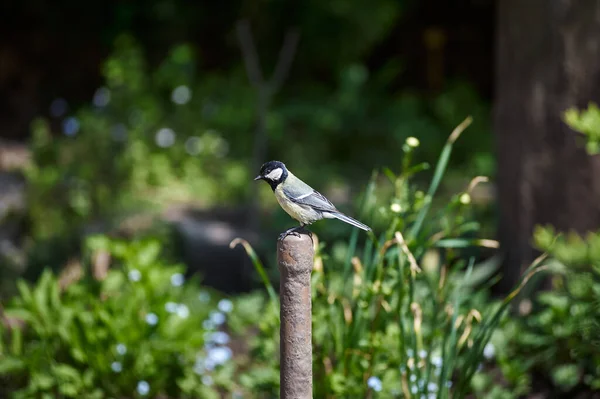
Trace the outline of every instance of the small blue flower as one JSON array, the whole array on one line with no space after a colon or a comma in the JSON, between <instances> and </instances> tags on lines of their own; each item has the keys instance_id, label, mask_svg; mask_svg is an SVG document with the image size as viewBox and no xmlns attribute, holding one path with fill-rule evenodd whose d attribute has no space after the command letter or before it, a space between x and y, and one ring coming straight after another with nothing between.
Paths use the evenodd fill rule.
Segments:
<instances>
[{"instance_id":1,"label":"small blue flower","mask_svg":"<svg viewBox=\"0 0 600 399\"><path fill-rule=\"evenodd\" d=\"M211 333L208 338L208 341L212 342L219 345L225 345L229 343L230 339L229 335L226 333L221 331L218 331Z\"/></svg>"},{"instance_id":2,"label":"small blue flower","mask_svg":"<svg viewBox=\"0 0 600 399\"><path fill-rule=\"evenodd\" d=\"M174 287L177 287L182 286L185 280L185 277L180 273L176 273L172 275L170 279L171 283Z\"/></svg>"},{"instance_id":3,"label":"small blue flower","mask_svg":"<svg viewBox=\"0 0 600 399\"><path fill-rule=\"evenodd\" d=\"M452 380L451 382L450 380L446 382L446 387L451 388L452 386Z\"/></svg>"},{"instance_id":4,"label":"small blue flower","mask_svg":"<svg viewBox=\"0 0 600 399\"><path fill-rule=\"evenodd\" d=\"M176 313L179 305L177 303L173 302L167 302L165 305L165 310L169 313Z\"/></svg>"},{"instance_id":5,"label":"small blue flower","mask_svg":"<svg viewBox=\"0 0 600 399\"><path fill-rule=\"evenodd\" d=\"M434 366L439 368L440 367L442 366L443 362L442 358L440 356L436 355L431 358L431 362Z\"/></svg>"},{"instance_id":6,"label":"small blue flower","mask_svg":"<svg viewBox=\"0 0 600 399\"><path fill-rule=\"evenodd\" d=\"M129 270L128 276L129 280L135 282L136 282L140 281L141 277L141 273L139 270L135 269L134 269L130 271Z\"/></svg>"},{"instance_id":7,"label":"small blue flower","mask_svg":"<svg viewBox=\"0 0 600 399\"><path fill-rule=\"evenodd\" d=\"M416 394L418 391L418 387L416 385L412 385L411 388L411 392L412 394Z\"/></svg>"},{"instance_id":8,"label":"small blue flower","mask_svg":"<svg viewBox=\"0 0 600 399\"><path fill-rule=\"evenodd\" d=\"M437 392L438 390L438 385L434 382L429 382L427 386L428 391L431 392Z\"/></svg>"},{"instance_id":9,"label":"small blue flower","mask_svg":"<svg viewBox=\"0 0 600 399\"><path fill-rule=\"evenodd\" d=\"M221 325L225 322L226 318L226 317L223 313L214 311L210 313L209 317L212 322L216 325Z\"/></svg>"},{"instance_id":10,"label":"small blue flower","mask_svg":"<svg viewBox=\"0 0 600 399\"><path fill-rule=\"evenodd\" d=\"M408 357L412 357L414 356L414 352L413 350L409 348L410 349L407 349L406 353Z\"/></svg>"},{"instance_id":11,"label":"small blue flower","mask_svg":"<svg viewBox=\"0 0 600 399\"><path fill-rule=\"evenodd\" d=\"M137 391L140 395L144 396L148 394L150 390L150 387L147 381L142 380L138 382L137 387Z\"/></svg>"},{"instance_id":12,"label":"small blue flower","mask_svg":"<svg viewBox=\"0 0 600 399\"><path fill-rule=\"evenodd\" d=\"M111 363L111 368L113 372L118 373L122 371L122 365L120 362L116 361L115 361Z\"/></svg>"},{"instance_id":13,"label":"small blue flower","mask_svg":"<svg viewBox=\"0 0 600 399\"><path fill-rule=\"evenodd\" d=\"M233 304L231 300L227 299L221 299L218 304L218 308L221 312L225 313L229 313L230 312L233 310Z\"/></svg>"},{"instance_id":14,"label":"small blue flower","mask_svg":"<svg viewBox=\"0 0 600 399\"><path fill-rule=\"evenodd\" d=\"M103 107L107 105L110 101L110 91L106 87L102 87L98 89L95 91L92 101L95 107Z\"/></svg>"},{"instance_id":15,"label":"small blue flower","mask_svg":"<svg viewBox=\"0 0 600 399\"><path fill-rule=\"evenodd\" d=\"M210 319L207 319L203 321L202 325L205 330L211 330L215 328L215 326L214 322Z\"/></svg>"},{"instance_id":16,"label":"small blue flower","mask_svg":"<svg viewBox=\"0 0 600 399\"><path fill-rule=\"evenodd\" d=\"M380 379L380 378L374 376L370 376L367 382L368 387L372 389L376 392L380 392L382 389L382 382Z\"/></svg>"},{"instance_id":17,"label":"small blue flower","mask_svg":"<svg viewBox=\"0 0 600 399\"><path fill-rule=\"evenodd\" d=\"M423 350L420 350L419 353L419 357L422 358L426 358L427 356L427 351Z\"/></svg>"},{"instance_id":18,"label":"small blue flower","mask_svg":"<svg viewBox=\"0 0 600 399\"><path fill-rule=\"evenodd\" d=\"M189 308L184 304L179 304L176 312L179 317L184 319L188 317L190 313L189 310Z\"/></svg>"},{"instance_id":19,"label":"small blue flower","mask_svg":"<svg viewBox=\"0 0 600 399\"><path fill-rule=\"evenodd\" d=\"M151 325L152 326L156 325L158 322L158 316L154 313L148 313L145 318L147 324Z\"/></svg>"},{"instance_id":20,"label":"small blue flower","mask_svg":"<svg viewBox=\"0 0 600 399\"><path fill-rule=\"evenodd\" d=\"M417 380L417 376L415 374L411 374L410 376L410 380L411 382L415 382Z\"/></svg>"},{"instance_id":21,"label":"small blue flower","mask_svg":"<svg viewBox=\"0 0 600 399\"><path fill-rule=\"evenodd\" d=\"M202 383L206 386L212 386L214 381L212 377L208 375L204 375L202 378Z\"/></svg>"},{"instance_id":22,"label":"small blue flower","mask_svg":"<svg viewBox=\"0 0 600 399\"><path fill-rule=\"evenodd\" d=\"M127 349L126 345L120 343L116 345L116 350L119 355L125 355L127 351Z\"/></svg>"},{"instance_id":23,"label":"small blue flower","mask_svg":"<svg viewBox=\"0 0 600 399\"><path fill-rule=\"evenodd\" d=\"M207 354L207 359L215 365L221 365L225 363L232 358L232 350L227 347L216 347L209 350Z\"/></svg>"},{"instance_id":24,"label":"small blue flower","mask_svg":"<svg viewBox=\"0 0 600 399\"><path fill-rule=\"evenodd\" d=\"M484 357L489 360L493 359L495 355L495 349L494 345L490 342L485 345L483 352Z\"/></svg>"},{"instance_id":25,"label":"small blue flower","mask_svg":"<svg viewBox=\"0 0 600 399\"><path fill-rule=\"evenodd\" d=\"M74 117L70 117L66 119L65 119L63 123L63 131L66 136L72 136L76 135L79 130L80 126L80 124L78 120Z\"/></svg>"},{"instance_id":26,"label":"small blue flower","mask_svg":"<svg viewBox=\"0 0 600 399\"><path fill-rule=\"evenodd\" d=\"M198 297L200 301L200 302L204 303L208 303L210 300L210 294L207 292L205 291L201 291Z\"/></svg>"}]
</instances>

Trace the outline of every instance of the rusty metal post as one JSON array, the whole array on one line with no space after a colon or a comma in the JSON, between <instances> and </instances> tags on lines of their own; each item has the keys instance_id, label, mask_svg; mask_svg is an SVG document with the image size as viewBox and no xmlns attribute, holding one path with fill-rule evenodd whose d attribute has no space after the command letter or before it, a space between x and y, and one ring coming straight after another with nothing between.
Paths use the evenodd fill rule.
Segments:
<instances>
[{"instance_id":1,"label":"rusty metal post","mask_svg":"<svg viewBox=\"0 0 600 399\"><path fill-rule=\"evenodd\" d=\"M312 399L312 342L311 287L310 283L314 257L314 250L311 237L306 234L301 234L299 238L291 234L278 241L277 254L280 276L280 391L280 399Z\"/></svg>"}]
</instances>

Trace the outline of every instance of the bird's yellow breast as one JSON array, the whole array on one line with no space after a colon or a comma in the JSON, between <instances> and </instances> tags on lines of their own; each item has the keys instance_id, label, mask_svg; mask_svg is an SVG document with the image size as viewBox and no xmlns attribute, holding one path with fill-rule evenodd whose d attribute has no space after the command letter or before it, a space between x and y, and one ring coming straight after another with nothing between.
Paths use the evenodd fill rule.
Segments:
<instances>
[{"instance_id":1,"label":"bird's yellow breast","mask_svg":"<svg viewBox=\"0 0 600 399\"><path fill-rule=\"evenodd\" d=\"M304 225L313 223L315 221L320 219L318 212L311 208L297 204L288 199L282 190L281 186L275 187L274 193L277 200L280 205L290 216Z\"/></svg>"}]
</instances>

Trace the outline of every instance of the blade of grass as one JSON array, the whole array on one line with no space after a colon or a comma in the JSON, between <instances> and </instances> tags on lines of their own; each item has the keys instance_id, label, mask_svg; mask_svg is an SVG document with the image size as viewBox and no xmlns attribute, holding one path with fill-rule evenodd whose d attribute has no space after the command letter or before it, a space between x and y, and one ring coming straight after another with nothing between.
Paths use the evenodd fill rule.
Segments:
<instances>
[{"instance_id":1,"label":"blade of grass","mask_svg":"<svg viewBox=\"0 0 600 399\"><path fill-rule=\"evenodd\" d=\"M245 240L240 238L236 238L229 245L231 249L235 248L239 244L241 244L250 258L253 264L260 276L267 291L271 301L274 306L279 306L279 300L277 295L275 291L261 262L256 253L250 244Z\"/></svg>"},{"instance_id":2,"label":"blade of grass","mask_svg":"<svg viewBox=\"0 0 600 399\"><path fill-rule=\"evenodd\" d=\"M420 210L415 221L409 232L409 238L414 239L419 233L425 218L431 206L432 200L438 188L447 167L454 143L460 135L472 122L472 117L468 116L462 123L457 126L448 138L437 163L432 180L425 198L423 207Z\"/></svg>"}]
</instances>

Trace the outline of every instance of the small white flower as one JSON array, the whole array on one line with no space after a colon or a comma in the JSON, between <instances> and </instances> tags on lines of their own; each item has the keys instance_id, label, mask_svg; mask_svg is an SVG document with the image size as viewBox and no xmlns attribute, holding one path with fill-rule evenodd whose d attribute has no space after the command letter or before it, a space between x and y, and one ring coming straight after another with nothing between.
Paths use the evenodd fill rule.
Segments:
<instances>
[{"instance_id":1,"label":"small white flower","mask_svg":"<svg viewBox=\"0 0 600 399\"><path fill-rule=\"evenodd\" d=\"M135 268L128 273L128 277L130 281L136 282L140 281L141 277L141 272Z\"/></svg>"},{"instance_id":2,"label":"small white flower","mask_svg":"<svg viewBox=\"0 0 600 399\"><path fill-rule=\"evenodd\" d=\"M420 350L419 353L419 357L422 358L426 358L427 356L427 351L423 350Z\"/></svg>"},{"instance_id":3,"label":"small white flower","mask_svg":"<svg viewBox=\"0 0 600 399\"><path fill-rule=\"evenodd\" d=\"M411 374L413 375L410 375L410 380L411 382L415 382L417 380L417 376L415 374Z\"/></svg>"},{"instance_id":4,"label":"small white flower","mask_svg":"<svg viewBox=\"0 0 600 399\"><path fill-rule=\"evenodd\" d=\"M119 355L125 355L127 351L127 349L126 345L120 343L116 345L116 350Z\"/></svg>"},{"instance_id":5,"label":"small white flower","mask_svg":"<svg viewBox=\"0 0 600 399\"><path fill-rule=\"evenodd\" d=\"M212 386L214 381L212 377L208 375L204 375L202 378L202 383L206 386Z\"/></svg>"},{"instance_id":6,"label":"small white flower","mask_svg":"<svg viewBox=\"0 0 600 399\"><path fill-rule=\"evenodd\" d=\"M431 362L434 366L439 368L440 367L442 366L443 362L442 358L438 355L436 355L431 358Z\"/></svg>"},{"instance_id":7,"label":"small white flower","mask_svg":"<svg viewBox=\"0 0 600 399\"><path fill-rule=\"evenodd\" d=\"M137 391L140 395L144 396L148 394L150 390L150 387L147 381L141 380L143 381L139 381L137 385Z\"/></svg>"},{"instance_id":8,"label":"small white flower","mask_svg":"<svg viewBox=\"0 0 600 399\"><path fill-rule=\"evenodd\" d=\"M391 211L395 213L400 213L402 210L402 208L400 204L398 203L392 203L390 207Z\"/></svg>"},{"instance_id":9,"label":"small white flower","mask_svg":"<svg viewBox=\"0 0 600 399\"><path fill-rule=\"evenodd\" d=\"M159 147L164 148L171 147L175 142L175 132L171 129L166 127L159 129L155 136L155 142Z\"/></svg>"},{"instance_id":10,"label":"small white flower","mask_svg":"<svg viewBox=\"0 0 600 399\"><path fill-rule=\"evenodd\" d=\"M434 382L429 382L427 386L428 391L431 392L437 392L438 390L438 385Z\"/></svg>"},{"instance_id":11,"label":"small white flower","mask_svg":"<svg viewBox=\"0 0 600 399\"><path fill-rule=\"evenodd\" d=\"M180 85L173 90L171 96L171 100L175 103L181 105L186 104L191 98L191 91L188 86L182 85Z\"/></svg>"},{"instance_id":12,"label":"small white flower","mask_svg":"<svg viewBox=\"0 0 600 399\"><path fill-rule=\"evenodd\" d=\"M490 360L494 358L495 354L495 349L494 345L490 342L488 342L485 346L483 352L484 357L488 360Z\"/></svg>"},{"instance_id":13,"label":"small white flower","mask_svg":"<svg viewBox=\"0 0 600 399\"><path fill-rule=\"evenodd\" d=\"M145 318L147 324L151 325L152 326L156 325L158 322L158 316L154 313L148 313Z\"/></svg>"},{"instance_id":14,"label":"small white flower","mask_svg":"<svg viewBox=\"0 0 600 399\"><path fill-rule=\"evenodd\" d=\"M215 324L211 319L207 319L203 321L202 325L205 330L211 330L215 328Z\"/></svg>"},{"instance_id":15,"label":"small white flower","mask_svg":"<svg viewBox=\"0 0 600 399\"><path fill-rule=\"evenodd\" d=\"M372 389L377 392L380 392L382 389L382 382L379 378L375 376L370 376L367 382L368 387Z\"/></svg>"},{"instance_id":16,"label":"small white flower","mask_svg":"<svg viewBox=\"0 0 600 399\"><path fill-rule=\"evenodd\" d=\"M412 385L411 388L411 392L412 394L416 394L418 391L418 387L416 385Z\"/></svg>"},{"instance_id":17,"label":"small white flower","mask_svg":"<svg viewBox=\"0 0 600 399\"><path fill-rule=\"evenodd\" d=\"M463 193L460 197L459 199L460 203L464 205L468 205L471 201L471 198L470 194L466 193Z\"/></svg>"},{"instance_id":18,"label":"small white flower","mask_svg":"<svg viewBox=\"0 0 600 399\"><path fill-rule=\"evenodd\" d=\"M208 363L205 362L205 365L209 364L214 366L221 365L225 363L232 358L232 352L230 348L226 347L216 347L208 350L207 355L207 359ZM209 367L206 368L209 369Z\"/></svg>"},{"instance_id":19,"label":"small white flower","mask_svg":"<svg viewBox=\"0 0 600 399\"><path fill-rule=\"evenodd\" d=\"M411 147L415 148L419 146L420 145L420 141L417 138L413 137L408 137L406 140L406 144Z\"/></svg>"},{"instance_id":20,"label":"small white flower","mask_svg":"<svg viewBox=\"0 0 600 399\"><path fill-rule=\"evenodd\" d=\"M210 313L209 317L213 324L219 326L217 325L221 325L225 322L226 318L224 314L220 312L219 312L214 311Z\"/></svg>"},{"instance_id":21,"label":"small white flower","mask_svg":"<svg viewBox=\"0 0 600 399\"><path fill-rule=\"evenodd\" d=\"M179 317L184 319L188 317L190 313L188 307L184 304L179 304L176 312Z\"/></svg>"},{"instance_id":22,"label":"small white flower","mask_svg":"<svg viewBox=\"0 0 600 399\"><path fill-rule=\"evenodd\" d=\"M185 279L182 273L176 273L172 275L170 279L171 283L174 287L178 287L184 284Z\"/></svg>"},{"instance_id":23,"label":"small white flower","mask_svg":"<svg viewBox=\"0 0 600 399\"><path fill-rule=\"evenodd\" d=\"M122 365L120 362L116 361L115 361L111 363L111 368L113 372L118 373L122 371Z\"/></svg>"},{"instance_id":24,"label":"small white flower","mask_svg":"<svg viewBox=\"0 0 600 399\"><path fill-rule=\"evenodd\" d=\"M165 305L165 310L169 313L175 313L177 310L179 305L177 303L168 301Z\"/></svg>"},{"instance_id":25,"label":"small white flower","mask_svg":"<svg viewBox=\"0 0 600 399\"><path fill-rule=\"evenodd\" d=\"M233 309L233 303L228 299L221 299L218 304L218 308L221 312L226 313L228 313L232 311Z\"/></svg>"}]
</instances>

